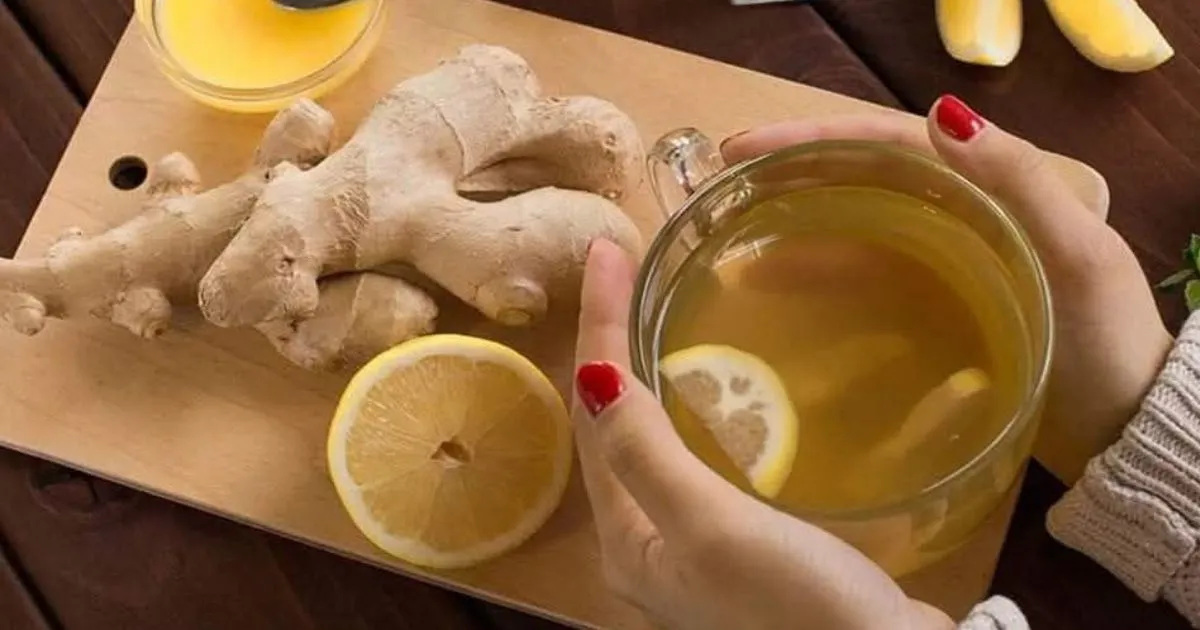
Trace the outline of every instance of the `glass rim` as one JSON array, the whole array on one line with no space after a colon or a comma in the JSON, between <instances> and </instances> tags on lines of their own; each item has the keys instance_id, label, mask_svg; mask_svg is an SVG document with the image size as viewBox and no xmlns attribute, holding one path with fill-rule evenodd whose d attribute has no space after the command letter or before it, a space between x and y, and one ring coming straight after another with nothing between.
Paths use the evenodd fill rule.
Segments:
<instances>
[{"instance_id":1,"label":"glass rim","mask_svg":"<svg viewBox=\"0 0 1200 630\"><path fill-rule=\"evenodd\" d=\"M361 0L373 4L371 14L353 40L346 48L322 67L292 81L269 86L253 88L230 88L201 79L189 71L175 58L161 36L157 17L160 3L168 0L136 0L135 13L142 25L143 38L152 49L156 62L164 66L169 77L205 97L233 103L251 104L302 94L319 87L342 72L363 45L370 42L371 35L382 25L387 0Z\"/></svg>"},{"instance_id":2,"label":"glass rim","mask_svg":"<svg viewBox=\"0 0 1200 630\"><path fill-rule=\"evenodd\" d=\"M650 298L650 280L658 274L667 249L673 245L701 207L701 202L761 167L784 163L802 156L832 150L882 154L920 165L945 177L980 203L999 221L1007 237L1018 246L1021 258L1033 273L1042 319L1042 343L1028 342L1041 357L1026 383L1022 402L995 437L966 462L911 495L874 505L843 510L789 510L793 515L819 523L868 520L893 514L942 494L992 462L1006 444L1016 439L1039 412L1048 382L1055 338L1052 299L1043 265L1026 232L998 200L944 163L926 154L893 142L865 140L817 140L789 146L730 166L703 183L676 209L664 209L670 215L654 237L636 277L628 320L632 370L661 402L662 394L659 375L651 366L657 366L657 330L650 349L642 341L641 313ZM660 326L661 316L655 322L655 329Z\"/></svg>"}]
</instances>

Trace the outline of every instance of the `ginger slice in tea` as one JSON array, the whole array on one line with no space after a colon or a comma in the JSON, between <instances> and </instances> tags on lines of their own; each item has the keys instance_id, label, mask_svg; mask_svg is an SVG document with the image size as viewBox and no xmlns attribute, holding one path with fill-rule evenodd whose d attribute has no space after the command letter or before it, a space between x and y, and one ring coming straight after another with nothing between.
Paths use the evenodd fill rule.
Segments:
<instances>
[{"instance_id":1,"label":"ginger slice in tea","mask_svg":"<svg viewBox=\"0 0 1200 630\"><path fill-rule=\"evenodd\" d=\"M907 415L897 434L876 448L873 455L880 458L899 459L930 442L938 435L954 430L956 424L976 419L986 412L991 399L992 385L987 373L975 366L955 372L923 396Z\"/></svg>"}]
</instances>

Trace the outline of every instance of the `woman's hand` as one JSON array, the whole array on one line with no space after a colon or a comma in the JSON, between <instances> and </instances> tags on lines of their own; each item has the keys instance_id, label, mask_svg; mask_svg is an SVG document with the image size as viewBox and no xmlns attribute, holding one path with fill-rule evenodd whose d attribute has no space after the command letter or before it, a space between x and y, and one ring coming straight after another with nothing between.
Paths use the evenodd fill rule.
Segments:
<instances>
[{"instance_id":1,"label":"woman's hand","mask_svg":"<svg viewBox=\"0 0 1200 630\"><path fill-rule=\"evenodd\" d=\"M574 411L580 460L599 535L606 580L616 592L666 628L681 630L783 628L805 630L948 629L954 626L942 612L908 598L884 572L851 547L822 530L777 511L736 489L695 457L681 441L655 396L630 374L627 325L635 268L620 249L602 240L592 245L584 281L577 359L577 394Z\"/></svg>"},{"instance_id":2,"label":"woman's hand","mask_svg":"<svg viewBox=\"0 0 1200 630\"><path fill-rule=\"evenodd\" d=\"M987 122L954 97L943 97L933 107L924 133L897 116L885 114L794 121L765 126L726 140L721 151L730 163L796 143L835 138L891 141L933 154L1002 201L1027 232L1043 262L1051 288L1057 326L1054 362L1046 410L1035 455L1064 482L1075 483L1088 460L1116 441L1124 425L1133 417L1173 343L1158 313L1148 281L1128 245L1102 219L1088 210L1051 169L1045 153Z\"/></svg>"},{"instance_id":3,"label":"woman's hand","mask_svg":"<svg viewBox=\"0 0 1200 630\"><path fill-rule=\"evenodd\" d=\"M787 627L837 630L853 628L950 628L953 624L942 612L908 598L888 576L853 548L820 529L777 511L734 488L700 461L682 443L655 397L629 373L627 318L633 284L634 266L617 247L598 241L591 250L585 275L577 357L577 395L574 407L580 459L597 526L607 581L617 592L664 626L677 629ZM727 160L736 162L789 144L828 138L891 140L936 155L1003 201L1025 228L1044 262L1053 293L1058 331L1052 384L1040 452L1043 462L1069 483L1077 478L1087 460L1115 440L1156 375L1171 344L1140 266L1125 242L1098 217L1090 213L1048 167L1044 153L988 123L955 99L947 96L934 105L924 134L899 118L887 114L799 121L766 126L728 140L722 148Z\"/></svg>"}]
</instances>

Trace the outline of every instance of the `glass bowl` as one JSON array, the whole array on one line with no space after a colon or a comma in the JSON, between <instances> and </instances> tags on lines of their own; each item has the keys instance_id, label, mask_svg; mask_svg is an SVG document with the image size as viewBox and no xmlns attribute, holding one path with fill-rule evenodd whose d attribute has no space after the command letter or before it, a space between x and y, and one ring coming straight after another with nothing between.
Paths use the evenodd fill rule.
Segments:
<instances>
[{"instance_id":1,"label":"glass bowl","mask_svg":"<svg viewBox=\"0 0 1200 630\"><path fill-rule=\"evenodd\" d=\"M300 98L318 98L336 88L360 69L377 45L385 22L385 0L356 0L369 5L363 26L347 47L325 64L296 79L274 85L229 87L206 80L189 71L173 53L164 33L162 16L172 2L188 2L193 0L136 0L135 17L141 26L143 36L159 69L178 88L201 103L224 110L249 113L277 111ZM241 60L246 64L256 63L255 58Z\"/></svg>"}]
</instances>

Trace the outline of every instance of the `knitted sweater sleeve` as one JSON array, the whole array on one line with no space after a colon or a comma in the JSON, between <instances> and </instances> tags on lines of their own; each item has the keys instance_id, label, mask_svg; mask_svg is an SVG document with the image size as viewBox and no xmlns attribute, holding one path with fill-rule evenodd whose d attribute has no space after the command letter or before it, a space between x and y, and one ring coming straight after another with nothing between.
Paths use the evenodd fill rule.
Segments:
<instances>
[{"instance_id":1,"label":"knitted sweater sleeve","mask_svg":"<svg viewBox=\"0 0 1200 630\"><path fill-rule=\"evenodd\" d=\"M1091 557L1146 602L1166 599L1196 628L1200 628L1200 555L1197 551L1200 540L1200 312L1186 323L1156 381L1139 410L1116 443L1090 462L1083 477L1052 507L1046 519L1049 533L1063 544ZM1027 630L1029 626L1013 602L997 596L980 604L959 626L960 630Z\"/></svg>"},{"instance_id":2,"label":"knitted sweater sleeve","mask_svg":"<svg viewBox=\"0 0 1200 630\"><path fill-rule=\"evenodd\" d=\"M1146 602L1165 599L1187 618L1193 627L1200 628L1200 558L1196 552L1200 531L1200 313L1190 317L1175 343L1163 369L1134 419L1127 425L1120 440L1090 462L1082 479L1048 512L1047 524L1052 537L1094 559Z\"/></svg>"}]
</instances>

